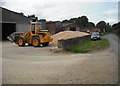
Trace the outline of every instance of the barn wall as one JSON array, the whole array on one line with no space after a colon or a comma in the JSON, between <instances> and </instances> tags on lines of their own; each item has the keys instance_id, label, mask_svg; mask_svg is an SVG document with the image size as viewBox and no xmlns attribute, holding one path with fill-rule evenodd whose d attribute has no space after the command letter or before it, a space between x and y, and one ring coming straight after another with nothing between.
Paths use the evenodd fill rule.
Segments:
<instances>
[{"instance_id":1,"label":"barn wall","mask_svg":"<svg viewBox=\"0 0 120 86\"><path fill-rule=\"evenodd\" d=\"M49 30L49 31L52 35L56 33L56 26L54 22L49 22L51 23L46 23L46 29Z\"/></svg>"},{"instance_id":2,"label":"barn wall","mask_svg":"<svg viewBox=\"0 0 120 86\"><path fill-rule=\"evenodd\" d=\"M16 31L19 32L25 32L29 31L29 24L27 23L17 23L16 26Z\"/></svg>"},{"instance_id":3,"label":"barn wall","mask_svg":"<svg viewBox=\"0 0 120 86\"><path fill-rule=\"evenodd\" d=\"M29 25L30 19L27 17L23 15L25 14L15 12L7 9L5 8L0 7L0 33L1 31L2 33L2 37L3 35L2 39L6 40L6 37L12 33L16 31L17 32L22 32L29 31ZM1 33L0 34L0 39L1 37Z\"/></svg>"},{"instance_id":4,"label":"barn wall","mask_svg":"<svg viewBox=\"0 0 120 86\"><path fill-rule=\"evenodd\" d=\"M78 27L76 27L76 31L80 31L80 28Z\"/></svg>"},{"instance_id":5,"label":"barn wall","mask_svg":"<svg viewBox=\"0 0 120 86\"><path fill-rule=\"evenodd\" d=\"M61 22L57 21L59 22L56 22L56 32L59 32L63 30L63 26Z\"/></svg>"},{"instance_id":6,"label":"barn wall","mask_svg":"<svg viewBox=\"0 0 120 86\"><path fill-rule=\"evenodd\" d=\"M40 25L40 27L42 30L46 30L46 21L39 21Z\"/></svg>"},{"instance_id":7,"label":"barn wall","mask_svg":"<svg viewBox=\"0 0 120 86\"><path fill-rule=\"evenodd\" d=\"M69 30L70 32L70 27L65 27L64 30Z\"/></svg>"}]
</instances>

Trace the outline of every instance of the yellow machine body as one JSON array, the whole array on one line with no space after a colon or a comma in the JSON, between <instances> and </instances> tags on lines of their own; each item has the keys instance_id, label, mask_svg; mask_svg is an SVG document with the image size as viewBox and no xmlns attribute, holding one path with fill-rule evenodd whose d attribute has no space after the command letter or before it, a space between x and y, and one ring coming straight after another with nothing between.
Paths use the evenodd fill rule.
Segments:
<instances>
[{"instance_id":1,"label":"yellow machine body","mask_svg":"<svg viewBox=\"0 0 120 86\"><path fill-rule=\"evenodd\" d=\"M27 32L21 33L20 36L21 37L24 37L20 39L22 40L19 40L18 38L18 45L20 46L25 44L21 43L24 42L25 39L25 43L28 43L29 45L38 46L41 44L46 45L48 45L50 41L51 43L53 40L52 36L50 34L47 30L42 30L40 29L40 25L36 22L31 22L29 29L29 31ZM35 44L35 43L39 43L40 44ZM24 38L24 41L23 39Z\"/></svg>"}]
</instances>

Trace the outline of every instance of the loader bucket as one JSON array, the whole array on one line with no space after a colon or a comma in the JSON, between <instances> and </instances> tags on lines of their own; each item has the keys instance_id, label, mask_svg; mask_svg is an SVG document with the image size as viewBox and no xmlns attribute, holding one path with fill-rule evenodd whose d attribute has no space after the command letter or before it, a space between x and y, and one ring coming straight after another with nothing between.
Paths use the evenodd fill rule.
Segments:
<instances>
[{"instance_id":1,"label":"loader bucket","mask_svg":"<svg viewBox=\"0 0 120 86\"><path fill-rule=\"evenodd\" d=\"M19 32L15 32L11 34L6 38L11 42L17 44L17 41L20 36L21 33Z\"/></svg>"},{"instance_id":2,"label":"loader bucket","mask_svg":"<svg viewBox=\"0 0 120 86\"><path fill-rule=\"evenodd\" d=\"M10 34L7 38L9 41L13 43L14 42L12 36Z\"/></svg>"}]
</instances>

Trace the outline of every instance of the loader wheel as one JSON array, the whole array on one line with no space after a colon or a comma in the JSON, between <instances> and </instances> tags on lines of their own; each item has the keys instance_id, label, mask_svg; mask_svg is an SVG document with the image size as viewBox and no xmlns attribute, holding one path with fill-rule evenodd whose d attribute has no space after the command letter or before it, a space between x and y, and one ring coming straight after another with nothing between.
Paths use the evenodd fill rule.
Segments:
<instances>
[{"instance_id":1,"label":"loader wheel","mask_svg":"<svg viewBox=\"0 0 120 86\"><path fill-rule=\"evenodd\" d=\"M19 37L17 42L19 46L25 46L25 38L24 37L20 37L20 39Z\"/></svg>"},{"instance_id":2,"label":"loader wheel","mask_svg":"<svg viewBox=\"0 0 120 86\"><path fill-rule=\"evenodd\" d=\"M39 37L34 37L32 41L32 45L35 47L39 47L40 45L40 41Z\"/></svg>"},{"instance_id":3,"label":"loader wheel","mask_svg":"<svg viewBox=\"0 0 120 86\"><path fill-rule=\"evenodd\" d=\"M45 42L47 43L42 43L43 46L48 46L49 42Z\"/></svg>"}]
</instances>

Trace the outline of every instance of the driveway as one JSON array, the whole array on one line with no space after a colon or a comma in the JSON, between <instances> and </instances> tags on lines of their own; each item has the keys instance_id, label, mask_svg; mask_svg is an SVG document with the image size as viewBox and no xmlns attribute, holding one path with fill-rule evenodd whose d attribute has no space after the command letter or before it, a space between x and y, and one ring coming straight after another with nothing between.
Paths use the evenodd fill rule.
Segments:
<instances>
[{"instance_id":1,"label":"driveway","mask_svg":"<svg viewBox=\"0 0 120 86\"><path fill-rule=\"evenodd\" d=\"M118 57L118 51L120 48L118 45L119 43L119 39L116 35L112 34L107 34L109 35L105 35L105 39L106 37L109 41L112 49L115 53Z\"/></svg>"},{"instance_id":2,"label":"driveway","mask_svg":"<svg viewBox=\"0 0 120 86\"><path fill-rule=\"evenodd\" d=\"M36 48L28 46L24 47L19 47L9 42L3 42L2 51L2 63L3 67L2 74L2 83L5 84L72 84L70 83L77 84L116 84L118 81L118 63L116 54L114 52L111 46L109 49L98 52L92 53L82 54L62 53L53 53L49 50L52 48L54 48L54 46L42 47Z\"/></svg>"}]
</instances>

